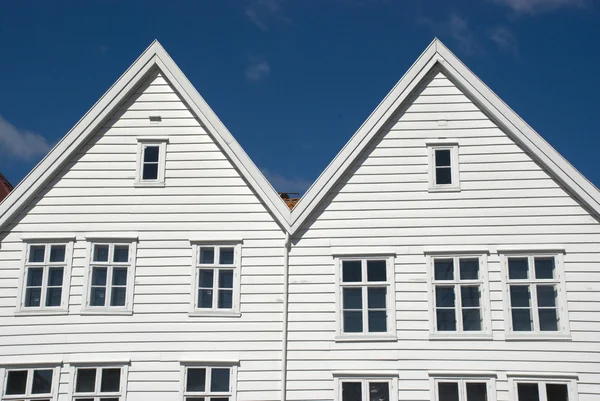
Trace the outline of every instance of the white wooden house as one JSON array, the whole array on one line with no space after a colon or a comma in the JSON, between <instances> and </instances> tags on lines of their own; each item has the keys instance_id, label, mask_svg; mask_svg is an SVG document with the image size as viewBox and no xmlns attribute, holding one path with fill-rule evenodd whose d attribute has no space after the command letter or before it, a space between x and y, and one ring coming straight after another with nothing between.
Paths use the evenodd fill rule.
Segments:
<instances>
[{"instance_id":1,"label":"white wooden house","mask_svg":"<svg viewBox=\"0 0 600 401\"><path fill-rule=\"evenodd\" d=\"M293 400L384 401L594 401L600 397L600 193L436 39L402 78L291 212L158 42L154 42L0 206L0 400L149 401Z\"/></svg>"}]
</instances>

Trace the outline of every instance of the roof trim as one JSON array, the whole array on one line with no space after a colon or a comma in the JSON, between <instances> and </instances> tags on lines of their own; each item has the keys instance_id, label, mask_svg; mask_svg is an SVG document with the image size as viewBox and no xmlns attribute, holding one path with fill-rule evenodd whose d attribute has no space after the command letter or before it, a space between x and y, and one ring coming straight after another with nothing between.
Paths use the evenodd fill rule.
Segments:
<instances>
[{"instance_id":1,"label":"roof trim","mask_svg":"<svg viewBox=\"0 0 600 401\"><path fill-rule=\"evenodd\" d=\"M154 41L126 71L75 125L0 204L0 231L5 230L7 224L35 195L68 161L71 157L105 122L116 109L145 78L151 69L158 67L220 147L223 151L284 230L289 230L289 209L268 181L244 151L235 139L168 54L158 41Z\"/></svg>"},{"instance_id":2,"label":"roof trim","mask_svg":"<svg viewBox=\"0 0 600 401\"><path fill-rule=\"evenodd\" d=\"M464 92L485 112L514 140L521 146L576 198L596 217L600 217L600 191L565 159L546 141L511 109L449 50L442 43L439 39L435 38L432 42L362 125L305 194L292 211L291 216L291 234L295 233L315 210L334 186L349 169L416 87L435 66L439 66L450 79L455 81Z\"/></svg>"}]
</instances>

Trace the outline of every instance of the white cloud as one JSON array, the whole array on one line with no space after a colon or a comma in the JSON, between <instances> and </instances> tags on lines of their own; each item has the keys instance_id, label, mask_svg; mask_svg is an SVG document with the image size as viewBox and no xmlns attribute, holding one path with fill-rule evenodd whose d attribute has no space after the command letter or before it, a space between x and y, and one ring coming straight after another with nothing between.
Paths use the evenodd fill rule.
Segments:
<instances>
[{"instance_id":1,"label":"white cloud","mask_svg":"<svg viewBox=\"0 0 600 401\"><path fill-rule=\"evenodd\" d=\"M260 169L264 175L274 188L279 192L295 192L302 193L308 189L312 183L305 179L297 177L289 178L277 173L272 172L265 168Z\"/></svg>"},{"instance_id":2,"label":"white cloud","mask_svg":"<svg viewBox=\"0 0 600 401\"><path fill-rule=\"evenodd\" d=\"M270 26L275 23L289 23L290 21L288 17L284 14L282 6L282 0L254 0L245 7L245 16L255 25L260 29L266 32L270 31Z\"/></svg>"},{"instance_id":3,"label":"white cloud","mask_svg":"<svg viewBox=\"0 0 600 401\"><path fill-rule=\"evenodd\" d=\"M26 161L30 161L40 156L44 156L52 148L47 140L41 135L28 131L20 130L0 116L0 153L15 159Z\"/></svg>"},{"instance_id":4,"label":"white cloud","mask_svg":"<svg viewBox=\"0 0 600 401\"><path fill-rule=\"evenodd\" d=\"M457 42L462 51L469 54L474 53L479 47L475 36L470 28L466 19L455 13L451 13L446 20L440 21L435 21L429 18L421 18L416 22L428 27L435 35L444 36L449 36Z\"/></svg>"},{"instance_id":5,"label":"white cloud","mask_svg":"<svg viewBox=\"0 0 600 401\"><path fill-rule=\"evenodd\" d=\"M519 51L518 41L511 31L505 27L499 26L491 29L490 32L490 38L500 49L517 55Z\"/></svg>"},{"instance_id":6,"label":"white cloud","mask_svg":"<svg viewBox=\"0 0 600 401\"><path fill-rule=\"evenodd\" d=\"M534 14L545 11L550 11L561 7L570 6L583 6L585 1L586 0L495 0L495 2L506 5L514 10L515 12L525 14Z\"/></svg>"},{"instance_id":7,"label":"white cloud","mask_svg":"<svg viewBox=\"0 0 600 401\"><path fill-rule=\"evenodd\" d=\"M245 70L245 75L247 80L251 82L257 82L262 80L266 78L270 74L271 68L269 63L265 60L261 58L257 57L250 57L249 64Z\"/></svg>"}]
</instances>

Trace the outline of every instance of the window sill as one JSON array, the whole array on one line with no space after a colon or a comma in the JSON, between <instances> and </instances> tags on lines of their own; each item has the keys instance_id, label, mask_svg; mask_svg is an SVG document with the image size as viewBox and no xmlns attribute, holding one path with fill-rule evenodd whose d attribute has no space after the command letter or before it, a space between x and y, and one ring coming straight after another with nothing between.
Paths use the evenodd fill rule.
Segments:
<instances>
[{"instance_id":1,"label":"window sill","mask_svg":"<svg viewBox=\"0 0 600 401\"><path fill-rule=\"evenodd\" d=\"M353 336L347 335L340 335L335 337L335 342L397 342L398 340L397 336L393 335L351 335Z\"/></svg>"},{"instance_id":2,"label":"window sill","mask_svg":"<svg viewBox=\"0 0 600 401\"><path fill-rule=\"evenodd\" d=\"M546 334L542 333L520 334L515 334L511 333L505 335L505 341L571 341L572 339L571 334Z\"/></svg>"},{"instance_id":3,"label":"window sill","mask_svg":"<svg viewBox=\"0 0 600 401\"><path fill-rule=\"evenodd\" d=\"M55 316L66 315L69 313L68 310L63 309L47 310L39 309L35 309L37 310L19 310L14 312L14 316Z\"/></svg>"},{"instance_id":4,"label":"window sill","mask_svg":"<svg viewBox=\"0 0 600 401\"><path fill-rule=\"evenodd\" d=\"M133 311L129 310L119 310L101 309L97 310L91 309L80 310L80 315L133 315Z\"/></svg>"},{"instance_id":5,"label":"window sill","mask_svg":"<svg viewBox=\"0 0 600 401\"><path fill-rule=\"evenodd\" d=\"M165 182L140 182L136 181L134 184L134 187L138 188L145 187L165 187Z\"/></svg>"},{"instance_id":6,"label":"window sill","mask_svg":"<svg viewBox=\"0 0 600 401\"><path fill-rule=\"evenodd\" d=\"M493 336L491 334L487 333L468 334L462 333L443 334L439 333L431 333L429 336L429 340L433 341L456 340L460 341L461 340L475 341L479 340L484 341L493 340Z\"/></svg>"},{"instance_id":7,"label":"window sill","mask_svg":"<svg viewBox=\"0 0 600 401\"><path fill-rule=\"evenodd\" d=\"M190 318L191 317L233 317L238 318L236 317L241 317L241 313L240 312L232 311L194 311L189 313Z\"/></svg>"},{"instance_id":8,"label":"window sill","mask_svg":"<svg viewBox=\"0 0 600 401\"><path fill-rule=\"evenodd\" d=\"M459 187L429 187L428 190L428 192L461 192L461 188Z\"/></svg>"}]
</instances>

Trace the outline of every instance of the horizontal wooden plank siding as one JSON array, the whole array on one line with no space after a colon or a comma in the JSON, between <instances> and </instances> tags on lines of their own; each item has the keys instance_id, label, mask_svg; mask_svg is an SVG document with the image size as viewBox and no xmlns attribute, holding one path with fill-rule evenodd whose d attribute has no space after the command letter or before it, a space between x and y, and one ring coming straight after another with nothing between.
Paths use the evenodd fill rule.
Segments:
<instances>
[{"instance_id":1,"label":"horizontal wooden plank siding","mask_svg":"<svg viewBox=\"0 0 600 401\"><path fill-rule=\"evenodd\" d=\"M600 297L600 224L444 75L438 71L419 87L407 106L394 117L317 209L295 236L290 254L288 400L329 400L334 398L333 371L373 372L394 370L399 373L399 400L430 401L429 371L497 371L497 400L509 401L508 372L554 373L579 376L579 401L591 401L600 398ZM504 301L498 247L525 246L540 247L560 246L567 250L564 257L568 306L572 341L505 341ZM489 250L488 267L493 340L468 341L430 340L425 249L445 246ZM358 249L372 250L391 249L395 254L395 314L398 342L336 342L334 251L358 254ZM455 140L459 143L460 192L428 192L427 142L440 139Z\"/></svg>"}]
</instances>

